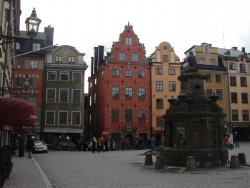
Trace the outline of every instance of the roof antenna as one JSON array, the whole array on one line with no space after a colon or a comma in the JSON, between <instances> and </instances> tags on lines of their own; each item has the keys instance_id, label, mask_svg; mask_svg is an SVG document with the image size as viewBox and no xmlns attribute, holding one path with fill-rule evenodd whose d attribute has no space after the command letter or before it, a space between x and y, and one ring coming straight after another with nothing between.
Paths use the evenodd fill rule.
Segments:
<instances>
[{"instance_id":1,"label":"roof antenna","mask_svg":"<svg viewBox=\"0 0 250 188\"><path fill-rule=\"evenodd\" d=\"M224 34L224 29L222 32L223 44L224 49L225 47Z\"/></svg>"}]
</instances>

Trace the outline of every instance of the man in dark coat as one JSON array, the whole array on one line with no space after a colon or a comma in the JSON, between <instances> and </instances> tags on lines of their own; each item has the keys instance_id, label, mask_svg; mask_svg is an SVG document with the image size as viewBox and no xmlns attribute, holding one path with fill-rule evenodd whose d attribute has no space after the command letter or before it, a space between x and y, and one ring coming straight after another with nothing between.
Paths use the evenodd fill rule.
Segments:
<instances>
[{"instance_id":1,"label":"man in dark coat","mask_svg":"<svg viewBox=\"0 0 250 188\"><path fill-rule=\"evenodd\" d=\"M33 152L34 146L34 141L31 135L29 135L27 141L26 149L28 153L28 158L32 158L31 155L32 150Z\"/></svg>"}]
</instances>

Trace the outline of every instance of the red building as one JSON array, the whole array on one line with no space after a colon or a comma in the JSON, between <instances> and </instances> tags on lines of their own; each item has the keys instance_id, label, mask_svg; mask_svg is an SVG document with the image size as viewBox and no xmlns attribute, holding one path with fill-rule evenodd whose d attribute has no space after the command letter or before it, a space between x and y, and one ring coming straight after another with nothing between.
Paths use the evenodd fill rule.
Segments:
<instances>
[{"instance_id":1,"label":"red building","mask_svg":"<svg viewBox=\"0 0 250 188\"><path fill-rule=\"evenodd\" d=\"M134 33L132 25L128 24L120 35L118 42L114 42L111 51L104 59L103 54L103 46L95 47L94 50L94 57L92 58L91 71L91 76L89 80L90 110L90 121L92 136L100 137L102 136L110 139L114 139L118 144L125 140L130 140L132 144L140 137L146 140L149 136L151 123L150 100L151 102L150 89L150 66L145 61L145 48L143 44L139 42L138 36Z\"/></svg>"}]
</instances>

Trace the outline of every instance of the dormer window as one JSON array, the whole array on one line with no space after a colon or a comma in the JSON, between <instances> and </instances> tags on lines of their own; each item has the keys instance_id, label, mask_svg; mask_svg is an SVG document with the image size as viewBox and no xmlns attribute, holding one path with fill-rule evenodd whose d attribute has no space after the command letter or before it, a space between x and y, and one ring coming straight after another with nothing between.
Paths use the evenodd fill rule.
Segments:
<instances>
[{"instance_id":1,"label":"dormer window","mask_svg":"<svg viewBox=\"0 0 250 188\"><path fill-rule=\"evenodd\" d=\"M40 50L40 43L33 43L32 50L36 51L34 50Z\"/></svg>"},{"instance_id":2,"label":"dormer window","mask_svg":"<svg viewBox=\"0 0 250 188\"><path fill-rule=\"evenodd\" d=\"M62 61L62 57L60 56L56 56L56 61L57 63L61 63Z\"/></svg>"},{"instance_id":3,"label":"dormer window","mask_svg":"<svg viewBox=\"0 0 250 188\"><path fill-rule=\"evenodd\" d=\"M75 62L75 60L74 56L69 56L68 58L68 62L72 64L76 63Z\"/></svg>"},{"instance_id":4,"label":"dormer window","mask_svg":"<svg viewBox=\"0 0 250 188\"><path fill-rule=\"evenodd\" d=\"M130 37L126 37L125 40L126 45L132 45L132 38Z\"/></svg>"}]
</instances>

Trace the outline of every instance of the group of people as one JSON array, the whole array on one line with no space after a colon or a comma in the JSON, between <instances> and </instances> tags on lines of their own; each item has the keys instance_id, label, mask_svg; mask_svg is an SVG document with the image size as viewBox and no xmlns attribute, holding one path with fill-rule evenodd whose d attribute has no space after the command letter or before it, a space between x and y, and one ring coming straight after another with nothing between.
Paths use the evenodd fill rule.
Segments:
<instances>
[{"instance_id":1,"label":"group of people","mask_svg":"<svg viewBox=\"0 0 250 188\"><path fill-rule=\"evenodd\" d=\"M239 136L237 132L233 132L235 133L228 135L224 135L224 141L226 148L230 149L231 150L235 148L239 148L240 146L238 142L239 142Z\"/></svg>"},{"instance_id":2,"label":"group of people","mask_svg":"<svg viewBox=\"0 0 250 188\"><path fill-rule=\"evenodd\" d=\"M92 151L94 154L97 150L97 152L106 151L111 151L115 150L116 146L116 144L114 140L113 139L110 141L107 139L105 139L101 137L102 138L96 138L95 136L93 137L92 137L91 141L86 143L85 144L84 150L87 151Z\"/></svg>"}]
</instances>

